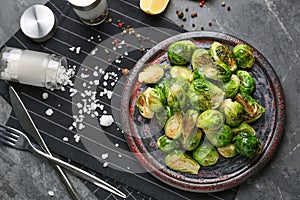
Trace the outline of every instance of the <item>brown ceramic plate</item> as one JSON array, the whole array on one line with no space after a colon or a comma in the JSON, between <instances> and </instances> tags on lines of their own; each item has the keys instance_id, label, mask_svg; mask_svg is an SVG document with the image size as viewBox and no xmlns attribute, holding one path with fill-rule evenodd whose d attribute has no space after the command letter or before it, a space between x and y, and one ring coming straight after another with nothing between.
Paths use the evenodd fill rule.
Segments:
<instances>
[{"instance_id":1,"label":"brown ceramic plate","mask_svg":"<svg viewBox=\"0 0 300 200\"><path fill-rule=\"evenodd\" d=\"M139 83L137 79L139 72L149 64L154 63L164 63L168 62L166 49L173 42L185 39L192 39L200 48L208 48L214 40L232 47L239 43L246 43L240 39L223 33L201 31L203 32L190 32L177 35L169 38L156 45L143 56L132 70L125 85L122 98L121 111L122 126L129 146L139 162L153 175L160 180L177 188L189 191L198 192L212 192L219 191L230 188L239 184L264 167L272 157L279 143L283 130L285 115L285 108L283 92L280 82L274 70L267 60L252 46L256 61L253 68L249 71L255 80L256 88L254 96L266 109L264 115L257 121L251 124L256 131L258 137L263 141L263 152L258 156L251 159L241 156L237 156L230 159L226 159L221 157L215 165L207 167L201 167L197 175L182 173L171 170L165 166L164 159L166 154L159 150L156 144L157 138L163 134L163 131L155 125L154 120L147 120L141 117L135 104L136 98L139 92L145 90L146 86Z\"/></svg>"}]
</instances>

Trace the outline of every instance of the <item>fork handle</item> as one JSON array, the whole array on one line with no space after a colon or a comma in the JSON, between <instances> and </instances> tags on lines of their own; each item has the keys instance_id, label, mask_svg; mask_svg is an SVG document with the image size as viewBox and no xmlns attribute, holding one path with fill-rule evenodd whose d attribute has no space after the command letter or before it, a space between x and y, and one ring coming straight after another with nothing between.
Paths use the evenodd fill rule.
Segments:
<instances>
[{"instance_id":1,"label":"fork handle","mask_svg":"<svg viewBox=\"0 0 300 200\"><path fill-rule=\"evenodd\" d=\"M95 176L75 166L61 160L57 158L43 152L39 150L32 146L32 149L38 154L49 160L54 163L57 164L55 167L59 167L60 166L68 170L74 174L75 175L96 185L97 186L114 194L125 199L126 197L126 195L122 192L121 191L102 180Z\"/></svg>"}]
</instances>

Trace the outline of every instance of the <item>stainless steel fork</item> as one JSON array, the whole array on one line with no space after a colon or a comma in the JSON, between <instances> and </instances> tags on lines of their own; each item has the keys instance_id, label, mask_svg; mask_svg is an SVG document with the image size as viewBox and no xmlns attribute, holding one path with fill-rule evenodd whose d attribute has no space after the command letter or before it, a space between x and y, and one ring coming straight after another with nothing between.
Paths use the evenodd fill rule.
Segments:
<instances>
[{"instance_id":1,"label":"stainless steel fork","mask_svg":"<svg viewBox=\"0 0 300 200\"><path fill-rule=\"evenodd\" d=\"M101 188L119 196L126 199L126 195L116 188L95 176L81 169L70 164L50 155L43 152L39 150L35 147L34 146L26 135L22 132L14 128L8 126L0 125L0 142L1 142L6 145L20 150L24 150L33 152L38 154L73 173L75 175L92 183Z\"/></svg>"}]
</instances>

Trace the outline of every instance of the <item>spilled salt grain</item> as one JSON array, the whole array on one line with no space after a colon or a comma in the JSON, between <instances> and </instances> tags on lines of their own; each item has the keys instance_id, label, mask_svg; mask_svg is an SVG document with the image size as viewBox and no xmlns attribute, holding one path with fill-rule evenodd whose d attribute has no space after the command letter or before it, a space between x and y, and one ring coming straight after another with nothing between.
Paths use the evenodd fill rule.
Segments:
<instances>
[{"instance_id":1,"label":"spilled salt grain","mask_svg":"<svg viewBox=\"0 0 300 200\"><path fill-rule=\"evenodd\" d=\"M101 155L102 160L103 159L107 159L108 157L108 153L105 153Z\"/></svg>"},{"instance_id":2,"label":"spilled salt grain","mask_svg":"<svg viewBox=\"0 0 300 200\"><path fill-rule=\"evenodd\" d=\"M114 120L112 116L110 115L102 115L99 120L100 121L100 125L105 126L109 126L113 124Z\"/></svg>"},{"instance_id":3,"label":"spilled salt grain","mask_svg":"<svg viewBox=\"0 0 300 200\"><path fill-rule=\"evenodd\" d=\"M45 92L45 93L42 94L42 98L45 100L48 99L49 95L49 94Z\"/></svg>"},{"instance_id":4,"label":"spilled salt grain","mask_svg":"<svg viewBox=\"0 0 300 200\"><path fill-rule=\"evenodd\" d=\"M47 116L52 116L54 112L52 112L54 111L50 108L46 110L45 113Z\"/></svg>"}]
</instances>

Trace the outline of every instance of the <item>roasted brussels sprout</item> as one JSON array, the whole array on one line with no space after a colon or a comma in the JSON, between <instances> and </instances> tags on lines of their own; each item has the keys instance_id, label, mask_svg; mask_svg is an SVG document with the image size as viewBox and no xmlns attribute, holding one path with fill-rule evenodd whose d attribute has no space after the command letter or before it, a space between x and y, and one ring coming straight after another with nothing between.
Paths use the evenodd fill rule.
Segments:
<instances>
[{"instance_id":1,"label":"roasted brussels sprout","mask_svg":"<svg viewBox=\"0 0 300 200\"><path fill-rule=\"evenodd\" d=\"M217 148L217 152L218 151L220 155L226 158L231 158L237 155L236 146L233 144L230 144L226 145L227 146Z\"/></svg>"},{"instance_id":2,"label":"roasted brussels sprout","mask_svg":"<svg viewBox=\"0 0 300 200\"><path fill-rule=\"evenodd\" d=\"M187 67L181 66L173 66L170 71L171 77L174 78L180 77L189 82L193 81L193 72L189 69Z\"/></svg>"},{"instance_id":3,"label":"roasted brussels sprout","mask_svg":"<svg viewBox=\"0 0 300 200\"><path fill-rule=\"evenodd\" d=\"M252 67L255 61L255 59L253 53L251 49L248 45L242 44L237 44L233 49L233 53L237 63L238 67L243 69L250 68Z\"/></svg>"},{"instance_id":4,"label":"roasted brussels sprout","mask_svg":"<svg viewBox=\"0 0 300 200\"><path fill-rule=\"evenodd\" d=\"M232 98L238 93L240 86L240 79L234 74L232 74L232 75L229 82L224 83L223 88L224 91L227 98Z\"/></svg>"},{"instance_id":5,"label":"roasted brussels sprout","mask_svg":"<svg viewBox=\"0 0 300 200\"><path fill-rule=\"evenodd\" d=\"M147 93L143 92L138 96L136 103L137 106L141 115L146 118L150 119L153 118L154 114L154 111L150 108ZM151 88L150 89L151 91Z\"/></svg>"},{"instance_id":6,"label":"roasted brussels sprout","mask_svg":"<svg viewBox=\"0 0 300 200\"><path fill-rule=\"evenodd\" d=\"M196 127L194 125L194 127L191 132L187 137L183 137L181 141L181 143L182 147L188 151L191 151L198 147L199 144L202 136L202 131Z\"/></svg>"},{"instance_id":7,"label":"roasted brussels sprout","mask_svg":"<svg viewBox=\"0 0 300 200\"><path fill-rule=\"evenodd\" d=\"M164 69L159 65L153 65L146 67L143 71L139 73L138 78L139 82L149 83L150 84L157 83L164 75Z\"/></svg>"},{"instance_id":8,"label":"roasted brussels sprout","mask_svg":"<svg viewBox=\"0 0 300 200\"><path fill-rule=\"evenodd\" d=\"M174 112L178 111L184 107L187 103L187 97L186 92L189 88L189 84L186 80L177 78L171 85L168 91L167 99L167 103Z\"/></svg>"},{"instance_id":9,"label":"roasted brussels sprout","mask_svg":"<svg viewBox=\"0 0 300 200\"><path fill-rule=\"evenodd\" d=\"M191 56L193 52L196 48L196 46L192 41L188 40L181 40L183 41L178 41L171 44L168 48L168 56L171 63L175 65L183 65L187 64L190 60Z\"/></svg>"},{"instance_id":10,"label":"roasted brussels sprout","mask_svg":"<svg viewBox=\"0 0 300 200\"><path fill-rule=\"evenodd\" d=\"M244 156L252 158L253 157L256 155L260 154L262 151L262 142L254 135L247 132L242 132L233 138L233 141L236 147L236 151L240 154Z\"/></svg>"},{"instance_id":11,"label":"roasted brussels sprout","mask_svg":"<svg viewBox=\"0 0 300 200\"><path fill-rule=\"evenodd\" d=\"M190 109L186 111L183 115L183 137L188 137L192 131L192 130L195 126L197 119L199 115L198 111L193 109Z\"/></svg>"},{"instance_id":12,"label":"roasted brussels sprout","mask_svg":"<svg viewBox=\"0 0 300 200\"><path fill-rule=\"evenodd\" d=\"M237 69L236 74L240 80L240 86L241 90L243 90L249 94L252 95L253 92L255 88L255 84L254 80L250 74L246 71L242 70L238 70Z\"/></svg>"},{"instance_id":13,"label":"roasted brussels sprout","mask_svg":"<svg viewBox=\"0 0 300 200\"><path fill-rule=\"evenodd\" d=\"M224 117L222 113L220 111L211 109L209 110L207 110L200 114L197 120L197 122L196 124L198 128L201 128L205 130L203 131L211 130L209 131L216 130L217 130L221 128L224 122Z\"/></svg>"},{"instance_id":14,"label":"roasted brussels sprout","mask_svg":"<svg viewBox=\"0 0 300 200\"><path fill-rule=\"evenodd\" d=\"M233 73L237 68L237 67L236 63L235 58L231 49L227 46L220 44L222 43L217 42L213 42L210 47L210 50L211 54L215 61L220 61L225 63L230 69Z\"/></svg>"},{"instance_id":15,"label":"roasted brussels sprout","mask_svg":"<svg viewBox=\"0 0 300 200\"><path fill-rule=\"evenodd\" d=\"M200 94L198 95L202 95L202 99L206 99L207 103L206 101L205 104L210 105L212 106L205 108L207 109L211 108L213 109L217 108L221 104L225 97L225 93L219 87L212 83L208 81L203 77L202 77L195 80L191 83L196 91Z\"/></svg>"},{"instance_id":16,"label":"roasted brussels sprout","mask_svg":"<svg viewBox=\"0 0 300 200\"><path fill-rule=\"evenodd\" d=\"M248 93L241 91L235 96L235 100L239 102L239 103L243 105L244 109L248 115L249 116L244 115L244 122L250 123L251 122L255 121L259 118L260 118L262 114L267 110L261 105L251 96Z\"/></svg>"},{"instance_id":17,"label":"roasted brussels sprout","mask_svg":"<svg viewBox=\"0 0 300 200\"><path fill-rule=\"evenodd\" d=\"M169 106L165 106L163 109L156 113L155 112L156 121L159 126L164 127L164 126L166 122L173 114L173 113Z\"/></svg>"},{"instance_id":18,"label":"roasted brussels sprout","mask_svg":"<svg viewBox=\"0 0 300 200\"><path fill-rule=\"evenodd\" d=\"M182 116L180 112L177 112L169 118L166 123L164 127L165 134L171 139L177 139L181 137L182 133Z\"/></svg>"},{"instance_id":19,"label":"roasted brussels sprout","mask_svg":"<svg viewBox=\"0 0 300 200\"><path fill-rule=\"evenodd\" d=\"M198 68L203 72L206 67L212 65L213 61L212 57L211 56L209 51L208 50L199 48L194 51L192 55L191 63L194 70L197 68Z\"/></svg>"},{"instance_id":20,"label":"roasted brussels sprout","mask_svg":"<svg viewBox=\"0 0 300 200\"><path fill-rule=\"evenodd\" d=\"M232 99L225 99L221 105L220 107L220 111L224 113L225 117L225 124L229 125L230 127L234 127L239 125L243 120L242 116L244 112L244 108L243 107L240 103L236 101L232 101Z\"/></svg>"},{"instance_id":21,"label":"roasted brussels sprout","mask_svg":"<svg viewBox=\"0 0 300 200\"><path fill-rule=\"evenodd\" d=\"M159 137L157 141L157 144L160 150L162 150L164 152L168 153L180 147L180 143L178 141L170 139L165 135L163 135Z\"/></svg>"},{"instance_id":22,"label":"roasted brussels sprout","mask_svg":"<svg viewBox=\"0 0 300 200\"><path fill-rule=\"evenodd\" d=\"M193 152L193 157L200 165L204 166L208 166L213 165L218 161L219 157L219 155L216 149L210 144L206 142L202 142Z\"/></svg>"},{"instance_id":23,"label":"roasted brussels sprout","mask_svg":"<svg viewBox=\"0 0 300 200\"><path fill-rule=\"evenodd\" d=\"M216 130L206 130L205 133L206 136L211 143L212 144L216 147L223 147L229 144L231 141L233 137L233 135L230 127L224 124L220 129Z\"/></svg>"},{"instance_id":24,"label":"roasted brussels sprout","mask_svg":"<svg viewBox=\"0 0 300 200\"><path fill-rule=\"evenodd\" d=\"M203 73L204 73L207 78L211 79L225 83L229 81L232 73L231 72L227 65L225 63L218 61L216 62L214 62L213 65L209 66L205 68Z\"/></svg>"},{"instance_id":25,"label":"roasted brussels sprout","mask_svg":"<svg viewBox=\"0 0 300 200\"><path fill-rule=\"evenodd\" d=\"M194 85L193 83L192 83L187 93L188 99L191 106L191 108L192 108L199 111L204 111L211 108L212 107L210 99L206 99L205 95L204 95L199 92L195 90Z\"/></svg>"},{"instance_id":26,"label":"roasted brussels sprout","mask_svg":"<svg viewBox=\"0 0 300 200\"><path fill-rule=\"evenodd\" d=\"M161 79L155 86L155 89L161 90L165 96L166 97L168 96L168 92L171 85L171 83L169 79L165 78Z\"/></svg>"},{"instance_id":27,"label":"roasted brussels sprout","mask_svg":"<svg viewBox=\"0 0 300 200\"><path fill-rule=\"evenodd\" d=\"M232 127L232 131L233 135L237 135L242 132L246 132L253 135L256 135L255 130L248 124L244 122L242 123L237 127L233 128Z\"/></svg>"},{"instance_id":28,"label":"roasted brussels sprout","mask_svg":"<svg viewBox=\"0 0 300 200\"><path fill-rule=\"evenodd\" d=\"M167 166L171 169L176 171L189 173L192 174L198 174L199 168L200 170L200 165L192 158L181 151L179 150L175 150L169 154L165 157L165 162Z\"/></svg>"}]
</instances>

